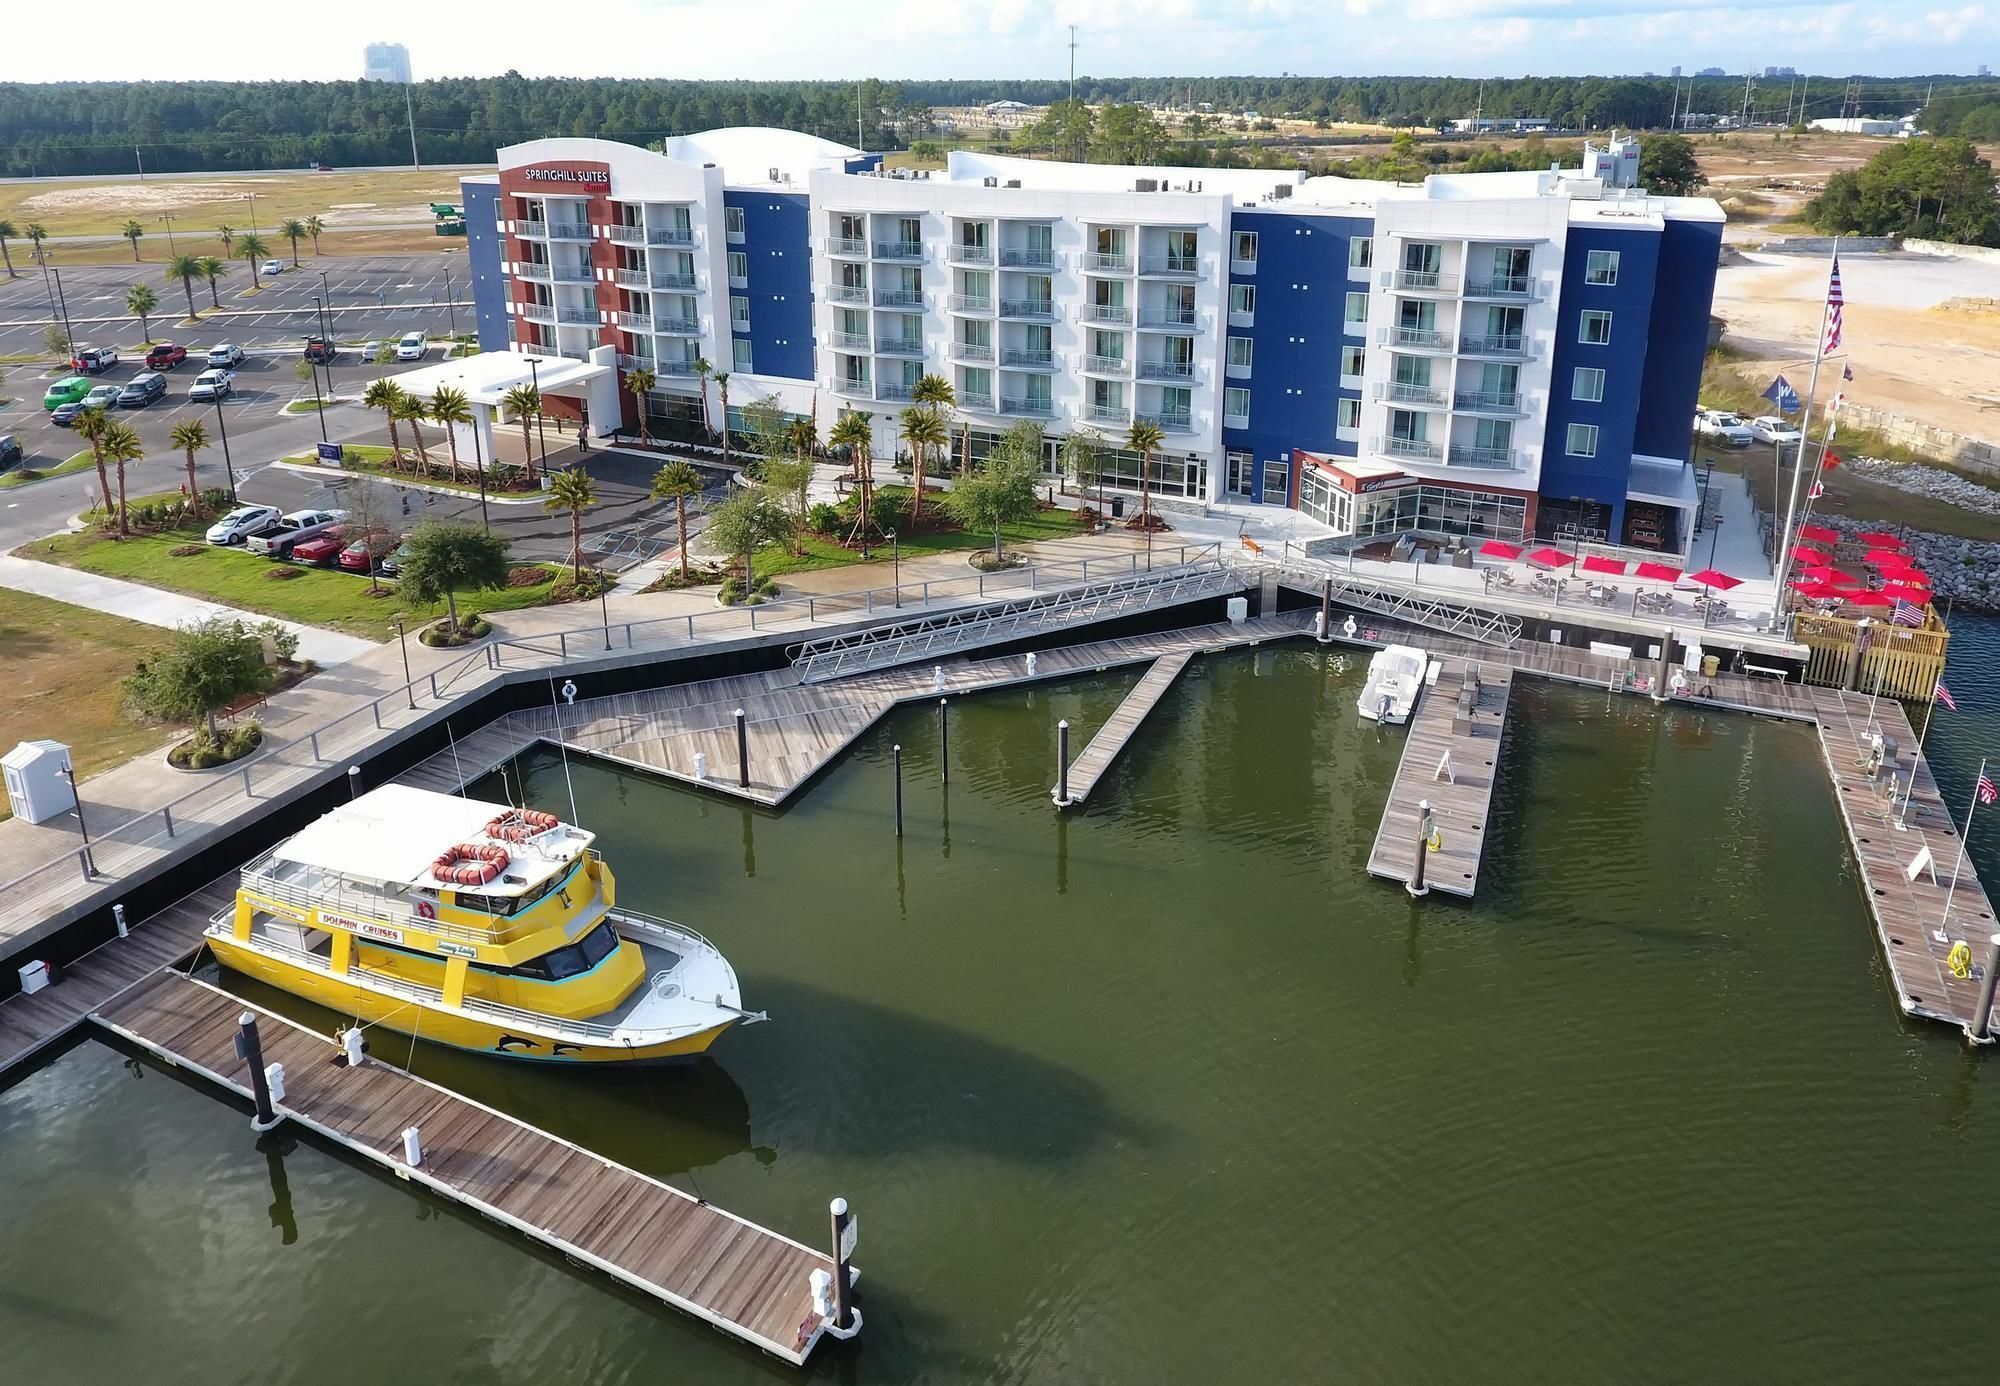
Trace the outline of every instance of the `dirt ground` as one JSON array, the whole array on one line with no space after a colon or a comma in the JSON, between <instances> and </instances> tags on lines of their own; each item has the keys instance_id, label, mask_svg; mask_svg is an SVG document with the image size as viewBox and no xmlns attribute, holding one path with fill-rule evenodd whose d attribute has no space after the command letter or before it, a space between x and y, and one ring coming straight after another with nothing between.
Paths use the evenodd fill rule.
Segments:
<instances>
[{"instance_id":1,"label":"dirt ground","mask_svg":"<svg viewBox=\"0 0 2000 1386\"><path fill-rule=\"evenodd\" d=\"M153 175L142 181L136 179L0 182L0 217L21 226L38 221L53 235L116 234L128 216L144 223L151 237L164 232L163 214L173 216L176 227L207 229L220 222L246 229L250 223L249 194L256 194L256 224L266 233L285 218L318 215L327 227L362 229L372 225L429 219L431 202L460 202L458 178L474 169L452 167L425 170L298 172L231 175Z\"/></svg>"}]
</instances>

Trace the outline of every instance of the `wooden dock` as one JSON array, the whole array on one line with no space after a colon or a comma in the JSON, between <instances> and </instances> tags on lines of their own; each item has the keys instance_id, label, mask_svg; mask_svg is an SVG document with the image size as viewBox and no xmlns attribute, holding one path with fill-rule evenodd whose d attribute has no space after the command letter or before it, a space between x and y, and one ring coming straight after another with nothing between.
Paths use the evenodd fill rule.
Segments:
<instances>
[{"instance_id":1,"label":"wooden dock","mask_svg":"<svg viewBox=\"0 0 2000 1386\"><path fill-rule=\"evenodd\" d=\"M828 1327L813 1309L809 1277L814 1270L833 1271L831 1257L561 1139L376 1060L349 1068L332 1039L245 1002L221 989L168 970L129 990L90 1017L96 1024L172 1064L248 1098L248 1067L233 1049L241 1013L255 1013L265 1061L283 1065L285 1096L273 1105L280 1116L396 1175L414 1182L792 1364L802 1364ZM411 1126L420 1129L420 1163L413 1167L404 1160L403 1131Z\"/></svg>"},{"instance_id":2,"label":"wooden dock","mask_svg":"<svg viewBox=\"0 0 2000 1386\"><path fill-rule=\"evenodd\" d=\"M1062 799L1062 784L1051 789L1059 809L1084 801L1118 755L1123 751L1138 728L1194 658L1195 650L1184 650L1161 656L1127 695L1113 715L1098 730L1085 750L1071 764L1066 779L1068 799Z\"/></svg>"},{"instance_id":3,"label":"wooden dock","mask_svg":"<svg viewBox=\"0 0 2000 1386\"><path fill-rule=\"evenodd\" d=\"M1442 662L1435 684L1423 692L1407 726L1407 738L1367 865L1371 875L1407 883L1412 873L1419 827L1420 802L1430 802L1438 847L1426 853L1425 884L1428 889L1470 898L1475 892L1510 700L1513 669L1507 664L1482 664L1460 658ZM1460 712L1461 692L1473 691L1469 713Z\"/></svg>"}]
</instances>

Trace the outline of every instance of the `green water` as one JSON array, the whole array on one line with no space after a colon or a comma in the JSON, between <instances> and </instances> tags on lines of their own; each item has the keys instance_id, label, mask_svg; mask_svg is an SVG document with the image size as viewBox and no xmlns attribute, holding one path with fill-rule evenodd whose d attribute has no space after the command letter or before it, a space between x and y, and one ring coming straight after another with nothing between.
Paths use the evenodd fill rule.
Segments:
<instances>
[{"instance_id":1,"label":"green water","mask_svg":"<svg viewBox=\"0 0 2000 1386\"><path fill-rule=\"evenodd\" d=\"M861 1214L863 1340L816 1357L813 1373L861 1382L1858 1381L1965 1379L1981 1367L1999 1219L1981 1176L2000 1128L1989 1058L1895 1015L1811 734L1801 728L1520 681L1479 900L1412 902L1363 868L1400 742L1353 713L1361 668L1301 646L1197 661L1080 814L1059 818L1047 803L1056 718L1089 731L1114 708L1129 676L995 695L953 708L951 789L938 787L934 713L911 708L877 729L786 814L770 817L576 760L569 776L631 903L696 925L736 962L747 1003L772 1013L688 1071L559 1075L420 1048L419 1069L783 1231L821 1241L828 1196L847 1195ZM91 1043L0 1094L0 1334L13 1380L71 1382L738 1382L797 1375L305 1143L260 1151L238 1110ZM563 765L543 756L521 768L532 801L568 814ZM890 744L905 743L907 837L893 838ZM289 1188L274 1217L273 1169Z\"/></svg>"}]
</instances>

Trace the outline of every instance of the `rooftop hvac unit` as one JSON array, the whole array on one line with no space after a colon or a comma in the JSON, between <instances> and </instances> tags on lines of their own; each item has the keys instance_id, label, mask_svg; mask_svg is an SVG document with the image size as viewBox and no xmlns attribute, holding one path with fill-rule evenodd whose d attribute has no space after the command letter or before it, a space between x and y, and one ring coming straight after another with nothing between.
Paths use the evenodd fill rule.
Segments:
<instances>
[{"instance_id":1,"label":"rooftop hvac unit","mask_svg":"<svg viewBox=\"0 0 2000 1386\"><path fill-rule=\"evenodd\" d=\"M982 181L982 185L987 188L997 188L999 185L999 179L995 176L985 176Z\"/></svg>"},{"instance_id":2,"label":"rooftop hvac unit","mask_svg":"<svg viewBox=\"0 0 2000 1386\"><path fill-rule=\"evenodd\" d=\"M1022 183L1020 179L1010 179L1005 182L1003 186L1010 189L1018 189L1022 187Z\"/></svg>"},{"instance_id":3,"label":"rooftop hvac unit","mask_svg":"<svg viewBox=\"0 0 2000 1386\"><path fill-rule=\"evenodd\" d=\"M1293 194L1293 185L1287 183L1276 185L1272 191L1273 200L1289 199Z\"/></svg>"},{"instance_id":4,"label":"rooftop hvac unit","mask_svg":"<svg viewBox=\"0 0 2000 1386\"><path fill-rule=\"evenodd\" d=\"M1158 179L1148 178L1135 179L1133 188L1134 192L1153 192L1158 190L1159 184Z\"/></svg>"},{"instance_id":5,"label":"rooftop hvac unit","mask_svg":"<svg viewBox=\"0 0 2000 1386\"><path fill-rule=\"evenodd\" d=\"M777 182L780 180L780 170L775 166L771 166L768 172L768 181Z\"/></svg>"}]
</instances>

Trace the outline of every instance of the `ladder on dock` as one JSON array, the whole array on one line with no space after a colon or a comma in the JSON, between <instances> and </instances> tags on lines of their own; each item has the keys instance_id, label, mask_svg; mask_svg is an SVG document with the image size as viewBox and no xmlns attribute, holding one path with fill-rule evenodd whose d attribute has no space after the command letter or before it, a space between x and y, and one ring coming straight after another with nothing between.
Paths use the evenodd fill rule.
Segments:
<instances>
[{"instance_id":1,"label":"ladder on dock","mask_svg":"<svg viewBox=\"0 0 2000 1386\"><path fill-rule=\"evenodd\" d=\"M811 683L923 660L935 660L973 648L999 644L1239 591L1245 580L1227 565L1212 561L1199 561L1150 572L881 627L803 644L795 648L793 667L801 683Z\"/></svg>"}]
</instances>

